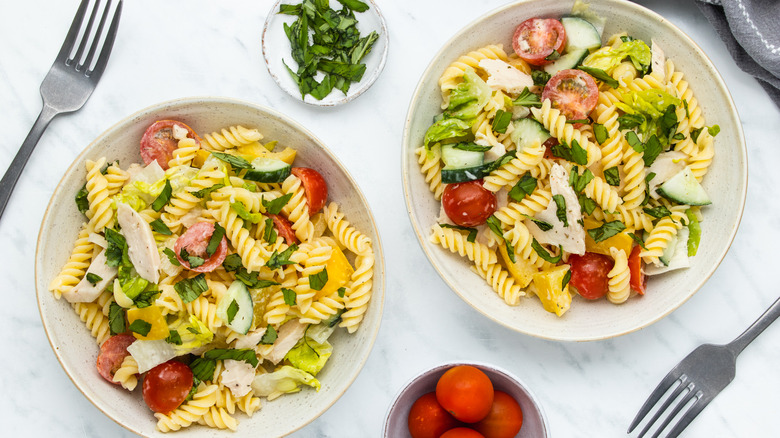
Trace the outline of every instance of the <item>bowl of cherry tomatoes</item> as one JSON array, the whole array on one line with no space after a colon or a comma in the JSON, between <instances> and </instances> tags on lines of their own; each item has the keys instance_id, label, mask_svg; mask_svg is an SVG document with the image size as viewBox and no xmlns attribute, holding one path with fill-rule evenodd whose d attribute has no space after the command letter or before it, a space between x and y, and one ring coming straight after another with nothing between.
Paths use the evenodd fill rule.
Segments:
<instances>
[{"instance_id":1,"label":"bowl of cherry tomatoes","mask_svg":"<svg viewBox=\"0 0 780 438\"><path fill-rule=\"evenodd\" d=\"M421 373L409 381L398 393L388 411L384 427L384 438L541 438L549 436L546 416L533 393L512 373L492 365L477 363L454 362L440 365Z\"/></svg>"}]
</instances>

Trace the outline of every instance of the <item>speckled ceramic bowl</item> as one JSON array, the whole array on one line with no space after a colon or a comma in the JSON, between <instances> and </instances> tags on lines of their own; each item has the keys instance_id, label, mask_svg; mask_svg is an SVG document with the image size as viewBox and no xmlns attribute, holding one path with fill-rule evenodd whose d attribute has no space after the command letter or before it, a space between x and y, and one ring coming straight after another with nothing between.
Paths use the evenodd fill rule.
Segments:
<instances>
[{"instance_id":1,"label":"speckled ceramic bowl","mask_svg":"<svg viewBox=\"0 0 780 438\"><path fill-rule=\"evenodd\" d=\"M366 0L370 7L367 11L355 14L358 21L357 25L362 35L366 35L375 30L379 35L372 48L370 53L361 61L366 64L366 70L361 80L351 85L346 95L340 91L335 89L327 96L320 101L307 94L302 100L306 104L326 107L344 104L356 98L362 94L376 81L383 69L386 61L389 44L388 30L383 16L376 3L372 0ZM297 85L287 70L285 64L295 71L297 64L292 58L290 43L284 31L284 23L290 24L294 21L294 17L287 15L279 15L280 4L300 4L301 0L277 0L269 12L262 32L262 50L266 65L270 74L279 87L296 99L301 100L301 94ZM335 3L330 7L338 9L339 5Z\"/></svg>"},{"instance_id":2,"label":"speckled ceramic bowl","mask_svg":"<svg viewBox=\"0 0 780 438\"><path fill-rule=\"evenodd\" d=\"M485 281L471 271L466 260L428 241L430 230L440 214L440 203L434 199L423 177L414 151L423 144L423 137L434 116L440 113L441 96L437 81L447 66L463 54L489 44L501 43L506 50L512 50L511 37L516 26L531 17L560 17L571 11L574 0L532 0L509 4L491 12L467 25L445 44L426 69L411 100L403 135L402 164L404 190L410 219L423 250L439 274L458 296L485 316L516 331L547 339L577 341L604 339L628 333L648 326L672 312L699 290L715 270L729 249L742 215L747 189L747 156L742 127L730 94L715 67L694 41L679 29L659 15L632 2L613 0L593 0L588 2L594 12L607 19L604 36L623 31L645 41L655 40L684 75L699 102L708 126L716 123L722 129L715 142L716 156L702 184L714 203L703 209L702 240L698 253L691 261L692 267L652 278L645 296L632 298L620 306L605 301L587 302L577 295L566 315L560 318L544 310L536 297L523 298L517 307L507 306Z\"/></svg>"},{"instance_id":3,"label":"speckled ceramic bowl","mask_svg":"<svg viewBox=\"0 0 780 438\"><path fill-rule=\"evenodd\" d=\"M389 409L386 417L383 437L388 438L411 438L408 426L408 418L411 407L418 398L427 393L435 391L438 380L446 371L455 366L462 365L470 365L480 369L489 377L495 389L505 392L513 397L521 407L523 414L523 424L515 438L546 438L550 434L545 413L534 394L515 376L507 371L491 365L478 363L454 362L440 365L431 369L424 371L415 377L400 390Z\"/></svg>"},{"instance_id":4,"label":"speckled ceramic bowl","mask_svg":"<svg viewBox=\"0 0 780 438\"><path fill-rule=\"evenodd\" d=\"M337 330L330 339L335 349L327 365L317 377L322 385L320 392L304 388L300 393L284 396L272 402L263 401L262 409L249 418L237 411L238 433L248 436L277 437L289 434L314 420L336 402L358 375L369 355L379 329L384 299L384 262L377 229L367 202L353 179L332 153L308 130L280 113L250 103L229 99L205 97L184 99L157 104L127 117L104 132L79 155L65 174L53 195L43 219L37 246L35 266L37 297L44 328L57 358L67 374L82 393L105 414L127 429L144 436L164 436L155 429L156 419L141 398L141 384L132 393L106 382L96 371L97 344L66 299L56 300L47 286L67 260L85 217L77 211L74 201L75 193L83 186L85 177L84 160L105 156L111 161L117 159L124 166L141 161L138 149L140 138L147 127L156 120L175 119L187 124L200 134L208 133L233 125L259 128L267 141L277 140L283 145L297 149L296 165L313 167L322 173L328 184L329 199L338 202L349 220L372 239L375 257L373 296L360 329L351 335L344 330ZM185 432L189 436L206 437L229 436L229 432L194 425Z\"/></svg>"}]
</instances>

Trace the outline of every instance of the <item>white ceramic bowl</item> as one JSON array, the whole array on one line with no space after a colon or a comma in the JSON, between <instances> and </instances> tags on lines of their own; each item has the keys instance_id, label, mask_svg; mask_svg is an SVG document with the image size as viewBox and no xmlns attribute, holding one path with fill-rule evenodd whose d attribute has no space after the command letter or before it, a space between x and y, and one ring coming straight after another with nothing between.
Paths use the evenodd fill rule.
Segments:
<instances>
[{"instance_id":1,"label":"white ceramic bowl","mask_svg":"<svg viewBox=\"0 0 780 438\"><path fill-rule=\"evenodd\" d=\"M125 166L141 160L138 150L139 141L146 128L156 120L175 119L186 123L201 135L235 124L259 129L267 141L278 140L281 145L297 149L296 165L316 168L328 182L329 200L338 201L348 220L372 239L376 259L373 296L360 328L352 335L338 329L330 340L334 346L333 356L318 377L322 385L320 392L304 389L299 393L284 396L271 402L263 401L263 407L251 419L238 412L239 433L249 436L277 437L289 434L315 419L336 402L358 375L369 355L379 329L384 299L384 262L377 229L367 202L353 179L332 153L308 130L280 113L250 103L229 99L205 97L184 99L161 103L142 110L124 119L104 132L79 155L63 177L52 197L42 222L36 253L36 279L37 297L44 328L57 358L78 389L97 407L116 422L135 433L146 436L164 436L155 429L156 419L142 400L140 386L131 393L108 383L96 371L95 365L98 349L94 339L65 299L56 300L47 285L59 271L69 256L84 217L74 205L74 195L83 186L85 177L84 160L105 156L111 161L117 159ZM185 432L188 436L228 436L229 432L194 425Z\"/></svg>"},{"instance_id":2,"label":"white ceramic bowl","mask_svg":"<svg viewBox=\"0 0 780 438\"><path fill-rule=\"evenodd\" d=\"M386 23L376 3L372 0L366 0L370 7L367 11L360 13L354 13L358 21L357 26L362 37L375 30L379 35L370 52L362 61L366 66L366 70L361 80L351 85L346 96L339 90L335 89L327 96L320 101L310 95L306 95L302 102L312 105L329 107L344 104L356 98L363 93L376 81L383 69L387 58L389 39ZM297 85L287 70L285 64L295 71L298 64L292 59L290 43L284 31L284 23L290 24L296 19L292 16L278 14L281 4L299 4L301 0L277 0L269 12L263 29L262 40L262 46L263 54L269 73L280 88L298 100L301 100L301 94ZM337 9L341 6L334 2L330 7Z\"/></svg>"},{"instance_id":3,"label":"white ceramic bowl","mask_svg":"<svg viewBox=\"0 0 780 438\"><path fill-rule=\"evenodd\" d=\"M738 115L728 90L713 64L696 44L679 29L659 15L632 2L613 0L593 0L588 2L593 11L607 19L604 36L623 31L645 41L655 40L683 73L703 110L707 125L719 124L721 131L715 140L716 155L703 184L714 204L704 208L703 234L700 248L689 269L680 270L652 278L644 296L631 298L625 304L613 305L606 300L587 302L577 295L566 314L560 318L544 310L536 297L525 299L516 307L507 306L485 281L471 271L464 259L428 241L430 229L439 216L440 205L430 192L419 169L414 150L422 145L422 139L434 116L440 113L441 96L437 81L447 66L463 54L489 44L502 43L506 51L512 51L511 37L516 26L531 17L560 17L570 12L574 1L533 0L509 4L493 11L467 25L445 44L426 69L411 100L404 131L402 158L403 182L407 206L413 227L425 253L439 274L457 295L485 316L511 329L538 337L557 340L578 341L603 339L625 334L652 324L670 313L692 296L710 277L726 254L735 235L743 210L747 186L747 162L745 142Z\"/></svg>"},{"instance_id":4,"label":"white ceramic bowl","mask_svg":"<svg viewBox=\"0 0 780 438\"><path fill-rule=\"evenodd\" d=\"M523 414L523 423L516 438L548 438L549 430L546 416L541 406L532 392L514 375L508 371L491 365L478 363L453 362L440 365L422 372L412 379L399 391L390 407L386 416L383 437L388 438L411 438L408 427L408 418L411 407L418 398L427 393L435 391L438 380L446 371L455 366L462 365L470 365L480 369L489 377L495 389L505 392L513 397L521 407Z\"/></svg>"}]
</instances>

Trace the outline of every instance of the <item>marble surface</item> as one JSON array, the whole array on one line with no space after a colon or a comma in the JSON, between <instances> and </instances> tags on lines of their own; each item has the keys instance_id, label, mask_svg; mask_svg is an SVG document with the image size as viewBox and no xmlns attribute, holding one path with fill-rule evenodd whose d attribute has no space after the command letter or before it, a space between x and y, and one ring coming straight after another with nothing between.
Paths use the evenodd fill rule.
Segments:
<instances>
[{"instance_id":1,"label":"marble surface","mask_svg":"<svg viewBox=\"0 0 780 438\"><path fill-rule=\"evenodd\" d=\"M294 101L274 83L263 64L259 34L272 1L128 0L109 67L85 108L54 120L37 146L1 222L3 303L0 307L0 391L0 420L4 436L131 436L83 397L59 366L42 328L35 297L33 263L39 224L51 193L70 162L94 137L125 116L156 102L187 96L212 95L235 97L275 108L312 129L346 165L368 198L383 238L387 271L387 291L383 324L369 361L353 385L328 412L292 436L297 437L379 437L386 411L397 391L418 372L446 361L471 360L492 363L516 373L538 395L547 414L553 437L625 436L626 427L650 391L674 364L700 343L724 343L739 334L778 297L774 248L780 238L780 199L773 194L780 182L774 163L780 162L780 113L753 78L741 71L692 1L640 1L686 31L712 59L732 93L743 122L749 153L749 187L745 215L733 246L714 276L696 295L668 317L643 330L610 340L584 343L559 343L517 334L482 317L451 292L426 260L412 231L401 191L400 140L410 96L430 58L453 33L475 18L507 2L500 0L450 0L446 2L430 0L377 1L389 25L390 49L386 68L374 86L357 100L337 108L317 108ZM38 88L57 52L79 2L42 0L0 1L0 129L0 169L5 170L41 109ZM775 419L777 402L780 325L775 324L741 354L735 379L688 428L684 437L776 437Z\"/></svg>"}]
</instances>

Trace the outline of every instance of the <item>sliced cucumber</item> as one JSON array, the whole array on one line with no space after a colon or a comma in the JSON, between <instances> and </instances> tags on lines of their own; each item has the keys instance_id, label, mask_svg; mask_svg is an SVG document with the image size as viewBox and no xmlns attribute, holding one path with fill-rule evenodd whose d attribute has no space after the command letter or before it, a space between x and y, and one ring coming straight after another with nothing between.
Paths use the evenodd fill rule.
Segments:
<instances>
[{"instance_id":1,"label":"sliced cucumber","mask_svg":"<svg viewBox=\"0 0 780 438\"><path fill-rule=\"evenodd\" d=\"M590 50L583 48L572 48L570 51L568 48L566 53L552 63L544 66L544 70L551 75L554 75L562 70L573 69L580 65L584 59L588 56Z\"/></svg>"},{"instance_id":2,"label":"sliced cucumber","mask_svg":"<svg viewBox=\"0 0 780 438\"><path fill-rule=\"evenodd\" d=\"M660 195L681 204L694 205L710 205L711 201L701 185L696 179L692 172L691 168L687 166L680 172L662 184L657 190Z\"/></svg>"},{"instance_id":3,"label":"sliced cucumber","mask_svg":"<svg viewBox=\"0 0 780 438\"><path fill-rule=\"evenodd\" d=\"M551 136L541 123L531 118L526 118L522 119L514 120L514 129L510 135L511 140L514 142L519 153L525 148L533 145L537 143L542 144L548 139L552 137Z\"/></svg>"},{"instance_id":4,"label":"sliced cucumber","mask_svg":"<svg viewBox=\"0 0 780 438\"><path fill-rule=\"evenodd\" d=\"M458 149L455 144L446 144L441 147L442 159L445 165L441 171L442 182L447 184L464 182L479 179L483 177L483 171L486 166L484 163L484 152Z\"/></svg>"},{"instance_id":5,"label":"sliced cucumber","mask_svg":"<svg viewBox=\"0 0 780 438\"><path fill-rule=\"evenodd\" d=\"M688 227L683 227L678 232L673 242L670 242L667 251L671 248L670 255L664 263L664 266L656 266L650 263L644 267L644 272L648 275L656 275L678 269L686 268L690 266L690 262L687 248L689 237ZM667 250L664 254L666 257Z\"/></svg>"},{"instance_id":6,"label":"sliced cucumber","mask_svg":"<svg viewBox=\"0 0 780 438\"><path fill-rule=\"evenodd\" d=\"M282 182L291 174L291 165L283 161L277 159L262 157L258 157L252 161L252 169L248 169L243 179L264 183L277 183Z\"/></svg>"},{"instance_id":7,"label":"sliced cucumber","mask_svg":"<svg viewBox=\"0 0 780 438\"><path fill-rule=\"evenodd\" d=\"M581 49L596 49L601 47L601 36L597 29L588 21L580 17L570 16L561 18L561 22L564 28L566 36L566 50L569 51L574 48Z\"/></svg>"},{"instance_id":8,"label":"sliced cucumber","mask_svg":"<svg viewBox=\"0 0 780 438\"><path fill-rule=\"evenodd\" d=\"M664 266L668 266L670 261L675 251L679 235L676 235L670 239L663 253L659 258L659 260ZM687 246L687 241L686 244Z\"/></svg>"},{"instance_id":9,"label":"sliced cucumber","mask_svg":"<svg viewBox=\"0 0 780 438\"><path fill-rule=\"evenodd\" d=\"M220 299L216 311L217 315L223 322L226 326L239 333L246 334L249 330L253 321L253 310L254 304L251 295L245 284L237 280L230 285L225 293Z\"/></svg>"}]
</instances>

